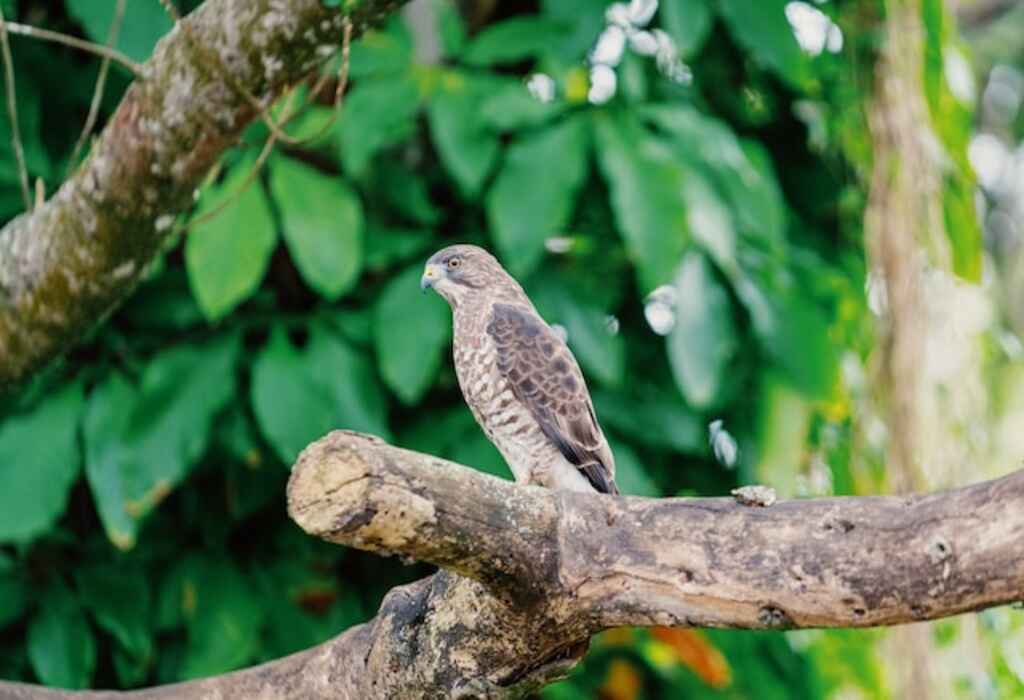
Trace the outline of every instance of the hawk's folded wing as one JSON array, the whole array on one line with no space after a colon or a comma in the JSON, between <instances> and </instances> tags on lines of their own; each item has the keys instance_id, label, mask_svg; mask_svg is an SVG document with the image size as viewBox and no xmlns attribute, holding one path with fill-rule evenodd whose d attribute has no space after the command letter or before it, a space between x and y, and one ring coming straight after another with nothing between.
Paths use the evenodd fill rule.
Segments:
<instances>
[{"instance_id":1,"label":"hawk's folded wing","mask_svg":"<svg viewBox=\"0 0 1024 700\"><path fill-rule=\"evenodd\" d=\"M512 304L495 303L487 327L487 332L493 340L496 348L498 370L509 383L514 395L530 412L547 438L551 440L570 463L578 467L598 492L615 494L619 493L614 481L614 459L596 419L590 397L578 364L563 340L530 308Z\"/></svg>"}]
</instances>

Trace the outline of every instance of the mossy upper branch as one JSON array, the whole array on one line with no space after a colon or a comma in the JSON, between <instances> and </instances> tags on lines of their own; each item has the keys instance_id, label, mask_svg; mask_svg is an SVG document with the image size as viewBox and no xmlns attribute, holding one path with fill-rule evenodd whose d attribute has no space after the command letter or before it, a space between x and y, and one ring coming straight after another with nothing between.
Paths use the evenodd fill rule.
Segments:
<instances>
[{"instance_id":1,"label":"mossy upper branch","mask_svg":"<svg viewBox=\"0 0 1024 700\"><path fill-rule=\"evenodd\" d=\"M177 216L192 204L197 186L223 153L237 141L244 128L260 115L252 99L265 107L288 86L307 76L341 43L346 16L356 37L395 11L407 0L349 0L334 8L325 7L320 0L208 0L159 42L141 77L132 84L83 163L50 200L11 221L0 233L0 392L13 387L78 341L130 294L172 234Z\"/></svg>"}]
</instances>

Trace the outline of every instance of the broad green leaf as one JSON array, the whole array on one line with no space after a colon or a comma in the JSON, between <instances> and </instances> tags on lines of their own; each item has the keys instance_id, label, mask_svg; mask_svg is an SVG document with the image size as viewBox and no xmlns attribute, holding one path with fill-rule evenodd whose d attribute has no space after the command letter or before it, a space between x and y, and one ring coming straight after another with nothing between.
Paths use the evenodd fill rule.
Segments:
<instances>
[{"instance_id":1,"label":"broad green leaf","mask_svg":"<svg viewBox=\"0 0 1024 700\"><path fill-rule=\"evenodd\" d=\"M28 606L29 594L29 583L20 571L16 568L15 563L0 551L0 629L20 618Z\"/></svg>"},{"instance_id":2,"label":"broad green leaf","mask_svg":"<svg viewBox=\"0 0 1024 700\"><path fill-rule=\"evenodd\" d=\"M426 177L412 170L400 161L385 159L372 172L372 181L367 185L385 200L380 204L373 202L368 207L369 211L380 211L382 206L391 214L416 225L433 226L437 224L441 215L438 205L433 201ZM367 244L373 244L372 237L367 233Z\"/></svg>"},{"instance_id":3,"label":"broad green leaf","mask_svg":"<svg viewBox=\"0 0 1024 700\"><path fill-rule=\"evenodd\" d=\"M77 437L79 418L83 403L82 383L72 382L54 392L29 413L10 416L0 424L0 511L0 542L25 542L49 529L64 510L68 493L78 476L81 460Z\"/></svg>"},{"instance_id":4,"label":"broad green leaf","mask_svg":"<svg viewBox=\"0 0 1024 700\"><path fill-rule=\"evenodd\" d=\"M681 161L690 164L691 172L698 166L710 173L716 187L725 197L739 230L747 241L778 257L783 249L786 220L785 203L768 155L758 144L742 142L727 124L686 106L651 105L642 109L642 116L666 134L677 148ZM726 268L731 267L721 255L712 254L717 263ZM700 233L694 229L695 238Z\"/></svg>"},{"instance_id":5,"label":"broad green leaf","mask_svg":"<svg viewBox=\"0 0 1024 700\"><path fill-rule=\"evenodd\" d=\"M252 159L246 159L234 167L229 177L221 184L212 186L203 193L197 215L202 216L226 204L226 208L191 230L186 239L185 258L190 284L196 299L205 316L211 321L220 319L249 297L260 285L277 242L277 232L265 194L258 180L249 184L239 196L238 191L249 176L252 166Z\"/></svg>"},{"instance_id":6,"label":"broad green leaf","mask_svg":"<svg viewBox=\"0 0 1024 700\"><path fill-rule=\"evenodd\" d=\"M629 255L636 265L642 290L648 292L674 278L675 271L689 240L686 212L683 197L683 171L669 152L632 121L621 120L613 121L608 114L598 114L595 120L599 164L611 191L611 201L618 229L624 237Z\"/></svg>"},{"instance_id":7,"label":"broad green leaf","mask_svg":"<svg viewBox=\"0 0 1024 700\"><path fill-rule=\"evenodd\" d=\"M92 613L98 625L112 635L121 647L130 657L145 661L153 654L153 641L150 629L150 595L149 586L142 571L135 568L107 564L95 566L76 572L75 578L82 605Z\"/></svg>"},{"instance_id":8,"label":"broad green leaf","mask_svg":"<svg viewBox=\"0 0 1024 700\"><path fill-rule=\"evenodd\" d=\"M389 21L384 29L369 30L351 45L349 72L350 78L361 79L373 75L406 72L411 63L413 55L412 38L402 18L396 15ZM346 96L346 102L350 100L351 96Z\"/></svg>"},{"instance_id":9,"label":"broad green leaf","mask_svg":"<svg viewBox=\"0 0 1024 700\"><path fill-rule=\"evenodd\" d=\"M482 31L471 41L462 54L462 60L467 64L480 66L519 61L538 54L558 39L559 27L548 20L534 16L521 16L505 20L489 26Z\"/></svg>"},{"instance_id":10,"label":"broad green leaf","mask_svg":"<svg viewBox=\"0 0 1024 700\"><path fill-rule=\"evenodd\" d=\"M372 227L367 233L366 267L370 270L380 271L400 262L404 262L413 256L427 252L434 240L433 232L426 230L383 228Z\"/></svg>"},{"instance_id":11,"label":"broad green leaf","mask_svg":"<svg viewBox=\"0 0 1024 700\"><path fill-rule=\"evenodd\" d=\"M575 206L576 195L587 173L587 135L582 121L576 118L527 136L510 145L500 171L486 198L487 214L499 251L513 274L522 275L531 271L542 258L545 239L560 233L567 224Z\"/></svg>"},{"instance_id":12,"label":"broad green leaf","mask_svg":"<svg viewBox=\"0 0 1024 700\"><path fill-rule=\"evenodd\" d=\"M477 80L458 73L450 73L445 75L441 85L431 100L428 109L429 124L432 138L445 167L467 198L478 194L499 153L498 137L488 126L481 115L482 106L492 87L492 81Z\"/></svg>"},{"instance_id":13,"label":"broad green leaf","mask_svg":"<svg viewBox=\"0 0 1024 700\"><path fill-rule=\"evenodd\" d=\"M786 0L760 0L754 3L747 0L718 0L719 12L737 42L748 51L757 63L775 72L797 89L806 88L811 76L809 61L797 42L794 31L785 14Z\"/></svg>"},{"instance_id":14,"label":"broad green leaf","mask_svg":"<svg viewBox=\"0 0 1024 700\"><path fill-rule=\"evenodd\" d=\"M28 652L33 669L41 682L49 686L75 689L88 688L96 665L96 649L94 637L78 600L62 583L50 587L42 597L37 613L29 625L27 638Z\"/></svg>"},{"instance_id":15,"label":"broad green leaf","mask_svg":"<svg viewBox=\"0 0 1024 700\"><path fill-rule=\"evenodd\" d=\"M544 49L544 57L551 57L563 64L571 65L579 62L581 57L593 46L595 39L601 32L605 24L604 15L608 4L607 0L542 0L541 4L543 15L561 27L562 31L556 40L549 43Z\"/></svg>"},{"instance_id":16,"label":"broad green leaf","mask_svg":"<svg viewBox=\"0 0 1024 700\"><path fill-rule=\"evenodd\" d=\"M467 42L467 30L459 7L451 0L432 0L436 6L437 30L445 57L454 58L460 54Z\"/></svg>"},{"instance_id":17,"label":"broad green leaf","mask_svg":"<svg viewBox=\"0 0 1024 700\"><path fill-rule=\"evenodd\" d=\"M699 410L705 410L713 406L720 392L726 369L738 346L728 294L716 278L708 262L699 253L690 253L684 258L676 278L676 321L667 343L670 365L677 384L689 404Z\"/></svg>"},{"instance_id":18,"label":"broad green leaf","mask_svg":"<svg viewBox=\"0 0 1024 700\"><path fill-rule=\"evenodd\" d=\"M194 594L192 609L187 621L188 640L180 676L185 679L217 675L243 666L250 662L258 651L264 615L264 601L249 580L226 558L216 560L203 559L187 581Z\"/></svg>"},{"instance_id":19,"label":"broad green leaf","mask_svg":"<svg viewBox=\"0 0 1024 700\"><path fill-rule=\"evenodd\" d=\"M561 276L555 277L541 270L528 286L531 297L547 322L561 324L566 330L568 338L567 343L585 370L588 380L592 383L594 379L605 385L617 386L621 384L625 371L625 343L622 336L608 332L607 313L596 306L584 290L570 285Z\"/></svg>"},{"instance_id":20,"label":"broad green leaf","mask_svg":"<svg viewBox=\"0 0 1024 700\"><path fill-rule=\"evenodd\" d=\"M691 453L703 448L706 443L704 426L700 417L684 404L677 391L667 383L664 387L645 386L631 387L627 390L614 392L603 390L592 391L597 417L602 425L641 443L655 447L666 448L680 452Z\"/></svg>"},{"instance_id":21,"label":"broad green leaf","mask_svg":"<svg viewBox=\"0 0 1024 700\"><path fill-rule=\"evenodd\" d=\"M646 472L642 461L635 451L624 443L614 440L609 440L616 464L615 480L622 494L655 498L665 495L661 490L651 479Z\"/></svg>"},{"instance_id":22,"label":"broad green leaf","mask_svg":"<svg viewBox=\"0 0 1024 700\"><path fill-rule=\"evenodd\" d=\"M405 140L414 133L415 117L420 105L420 91L414 79L405 72L400 75L370 78L360 82L346 96L338 122L338 141L342 163L349 176L362 177L372 159L381 149Z\"/></svg>"},{"instance_id":23,"label":"broad green leaf","mask_svg":"<svg viewBox=\"0 0 1024 700\"><path fill-rule=\"evenodd\" d=\"M290 158L279 158L272 164L270 180L272 190L281 212L284 237L295 263L306 282L323 297L333 301L351 289L357 281L363 262L363 215L361 202L355 192L340 178L329 176Z\"/></svg>"},{"instance_id":24,"label":"broad green leaf","mask_svg":"<svg viewBox=\"0 0 1024 700\"><path fill-rule=\"evenodd\" d=\"M566 110L567 105L564 101L542 102L531 95L523 83L516 81L499 88L481 104L481 116L490 127L499 131L513 131L540 125L549 121Z\"/></svg>"},{"instance_id":25,"label":"broad green leaf","mask_svg":"<svg viewBox=\"0 0 1024 700\"><path fill-rule=\"evenodd\" d=\"M443 300L434 293L423 294L418 286L423 267L417 264L406 269L389 283L381 293L374 307L374 339L378 362L385 383L392 389L402 402L410 405L418 402L433 382L442 361L442 354L450 337L451 321L450 314Z\"/></svg>"},{"instance_id":26,"label":"broad green leaf","mask_svg":"<svg viewBox=\"0 0 1024 700\"><path fill-rule=\"evenodd\" d=\"M499 452L474 422L473 428L462 435L462 439L457 440L451 452L450 457L455 462L471 467L488 474L508 480L513 480L512 472Z\"/></svg>"},{"instance_id":27,"label":"broad green leaf","mask_svg":"<svg viewBox=\"0 0 1024 700\"><path fill-rule=\"evenodd\" d=\"M686 58L698 52L701 48L711 29L712 17L711 0L663 0L659 7L659 16L662 28L672 37L682 57Z\"/></svg>"},{"instance_id":28,"label":"broad green leaf","mask_svg":"<svg viewBox=\"0 0 1024 700\"><path fill-rule=\"evenodd\" d=\"M811 300L790 289L772 290L771 294L749 278L740 275L733 279L734 289L750 315L754 331L762 348L792 386L810 398L819 399L828 398L835 387L838 369L836 349L829 335L828 323L824 315Z\"/></svg>"},{"instance_id":29,"label":"broad green leaf","mask_svg":"<svg viewBox=\"0 0 1024 700\"><path fill-rule=\"evenodd\" d=\"M388 437L385 401L368 358L345 343L333 333L319 326L312 326L307 346L301 351L294 347L282 329L275 330L253 367L252 400L255 416L263 434L285 464L291 466L301 450L333 429L354 429Z\"/></svg>"},{"instance_id":30,"label":"broad green leaf","mask_svg":"<svg viewBox=\"0 0 1024 700\"><path fill-rule=\"evenodd\" d=\"M120 549L130 549L135 543L139 521L184 478L205 450L212 420L235 394L235 366L239 345L237 336L222 336L202 344L181 344L155 355L146 366L138 385L134 385L119 373L113 372L92 391L84 422L87 478L108 538Z\"/></svg>"},{"instance_id":31,"label":"broad green leaf","mask_svg":"<svg viewBox=\"0 0 1024 700\"><path fill-rule=\"evenodd\" d=\"M173 22L158 0L131 0L126 2L124 15L115 48L135 60L141 62L148 59L157 41L171 30ZM66 5L68 13L81 23L88 37L94 42L102 45L106 44L114 15L116 4L113 0L67 0Z\"/></svg>"}]
</instances>

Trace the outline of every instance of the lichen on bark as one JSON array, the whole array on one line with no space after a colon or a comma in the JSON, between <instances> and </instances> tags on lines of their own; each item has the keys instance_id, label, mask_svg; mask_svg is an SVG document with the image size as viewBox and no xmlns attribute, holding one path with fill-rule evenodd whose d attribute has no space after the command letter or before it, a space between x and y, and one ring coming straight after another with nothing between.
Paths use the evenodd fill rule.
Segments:
<instances>
[{"instance_id":1,"label":"lichen on bark","mask_svg":"<svg viewBox=\"0 0 1024 700\"><path fill-rule=\"evenodd\" d=\"M364 0L344 3L342 8L327 8L318 0L208 0L160 41L143 69L143 78L131 85L85 161L48 202L10 222L0 233L0 392L12 388L38 368L79 341L133 291L173 232L172 220L191 205L195 189L224 152L235 143L245 127L288 86L305 77L327 57L324 48L339 45L346 15L356 37L398 9L406 0Z\"/></svg>"}]
</instances>

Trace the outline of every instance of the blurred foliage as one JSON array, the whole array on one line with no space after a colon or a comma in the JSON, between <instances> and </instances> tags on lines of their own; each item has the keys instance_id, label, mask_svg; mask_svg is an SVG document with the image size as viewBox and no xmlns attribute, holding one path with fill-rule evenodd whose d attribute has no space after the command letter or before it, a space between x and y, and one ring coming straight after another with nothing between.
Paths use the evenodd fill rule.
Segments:
<instances>
[{"instance_id":1,"label":"blurred foliage","mask_svg":"<svg viewBox=\"0 0 1024 700\"><path fill-rule=\"evenodd\" d=\"M883 5L869 0L831 0L818 6L843 32L843 50L810 52L799 44L781 0L664 0L655 22L672 36L695 76L691 85L669 83L647 60L628 53L619 68L619 94L605 106L589 106L584 58L604 24L605 0L503 2L472 35L451 3L435 3L440 59L418 60L411 30L400 18L352 46L349 88L340 117L324 138L304 146L278 148L251 186L243 190L268 129L255 123L202 190L187 235L169 250L130 302L60 363L0 408L0 677L71 687L132 687L224 672L308 647L372 616L385 590L430 571L312 541L289 522L283 496L289 467L303 446L335 427L362 430L508 478L508 471L462 403L449 356L450 317L442 301L416 285L425 257L449 242L476 242L493 250L523 282L547 321L562 325L587 375L602 422L615 450L622 490L638 495L721 494L740 483L767 480L786 493L853 493L879 484L878 462L856 456L851 427L857 388L846 369L861 369L872 344L861 235L872 143L863 120ZM871 634L860 632L757 633L656 630L606 632L573 678L544 690L544 698L822 698L855 688L865 698L885 695ZM53 190L59 183L90 100L99 62L68 50L12 37L18 81L18 104L30 172ZM944 199L959 272L976 278L981 255L965 153L971 110L948 94L941 56L957 39L938 1L925 3L928 102L951 161ZM104 42L114 0L16 1L16 19ZM171 25L155 0L130 1L117 48L141 61ZM0 121L0 217L15 216L21 205L5 121ZM718 417L741 446L733 471L718 464L709 450L707 424ZM651 331L649 293L666 286L674 303L665 337ZM533 70L553 76L560 96L548 105L532 99L522 81ZM330 109L314 105L291 126L298 135L318 132ZM129 78L114 66L101 113L109 116Z\"/></svg>"}]
</instances>

